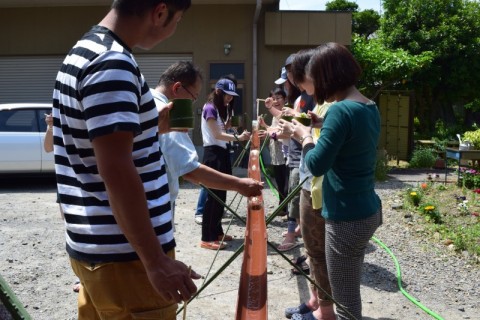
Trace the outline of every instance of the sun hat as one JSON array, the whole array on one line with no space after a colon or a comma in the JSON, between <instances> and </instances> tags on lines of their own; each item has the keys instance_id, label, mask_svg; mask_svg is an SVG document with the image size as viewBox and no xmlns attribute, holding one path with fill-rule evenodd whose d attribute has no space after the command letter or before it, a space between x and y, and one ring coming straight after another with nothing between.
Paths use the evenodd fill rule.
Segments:
<instances>
[{"instance_id":1,"label":"sun hat","mask_svg":"<svg viewBox=\"0 0 480 320\"><path fill-rule=\"evenodd\" d=\"M280 85L286 82L287 80L287 72L285 67L282 67L281 72L281 77L274 81L275 84Z\"/></svg>"},{"instance_id":2,"label":"sun hat","mask_svg":"<svg viewBox=\"0 0 480 320\"><path fill-rule=\"evenodd\" d=\"M223 78L225 79L221 79L216 83L215 87L216 89L220 89L225 93L234 96L239 96L236 92L236 87L233 81Z\"/></svg>"}]
</instances>

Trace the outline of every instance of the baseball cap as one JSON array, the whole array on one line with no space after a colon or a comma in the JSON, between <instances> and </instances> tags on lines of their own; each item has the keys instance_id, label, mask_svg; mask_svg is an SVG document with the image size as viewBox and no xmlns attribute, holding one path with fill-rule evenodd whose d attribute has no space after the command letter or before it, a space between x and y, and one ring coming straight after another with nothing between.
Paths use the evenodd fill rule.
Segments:
<instances>
[{"instance_id":1,"label":"baseball cap","mask_svg":"<svg viewBox=\"0 0 480 320\"><path fill-rule=\"evenodd\" d=\"M290 55L289 55L286 60L284 65L285 67L291 64L292 64L293 61L295 56L295 53L294 53Z\"/></svg>"},{"instance_id":2,"label":"baseball cap","mask_svg":"<svg viewBox=\"0 0 480 320\"><path fill-rule=\"evenodd\" d=\"M285 67L282 67L281 72L281 77L274 81L275 84L280 85L286 82L287 80L287 72Z\"/></svg>"},{"instance_id":3,"label":"baseball cap","mask_svg":"<svg viewBox=\"0 0 480 320\"><path fill-rule=\"evenodd\" d=\"M215 87L216 89L220 89L225 93L234 96L239 96L236 92L236 87L233 81L223 78L225 79L221 79L216 83Z\"/></svg>"}]
</instances>

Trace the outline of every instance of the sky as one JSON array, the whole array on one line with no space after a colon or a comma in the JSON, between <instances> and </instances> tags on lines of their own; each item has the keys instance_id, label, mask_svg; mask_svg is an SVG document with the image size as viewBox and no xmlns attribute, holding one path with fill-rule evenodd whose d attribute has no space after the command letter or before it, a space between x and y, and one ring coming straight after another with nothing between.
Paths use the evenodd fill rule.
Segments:
<instances>
[{"instance_id":1,"label":"sky","mask_svg":"<svg viewBox=\"0 0 480 320\"><path fill-rule=\"evenodd\" d=\"M280 0L280 10L325 10L325 3L330 2L329 0ZM372 9L378 12L382 11L381 10L381 0L348 0L357 3L359 7L359 11L368 9Z\"/></svg>"}]
</instances>

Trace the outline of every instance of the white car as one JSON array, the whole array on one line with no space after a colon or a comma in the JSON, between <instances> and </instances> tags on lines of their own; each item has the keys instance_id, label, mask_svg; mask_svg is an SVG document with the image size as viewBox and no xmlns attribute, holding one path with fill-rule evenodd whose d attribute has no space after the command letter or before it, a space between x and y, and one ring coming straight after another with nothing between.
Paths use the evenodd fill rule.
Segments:
<instances>
[{"instance_id":1,"label":"white car","mask_svg":"<svg viewBox=\"0 0 480 320\"><path fill-rule=\"evenodd\" d=\"M0 104L0 174L13 173L54 173L54 159L53 152L46 153L43 146L46 127L45 118L45 114L50 114L52 108L51 104L37 103L12 103L8 104Z\"/></svg>"}]
</instances>

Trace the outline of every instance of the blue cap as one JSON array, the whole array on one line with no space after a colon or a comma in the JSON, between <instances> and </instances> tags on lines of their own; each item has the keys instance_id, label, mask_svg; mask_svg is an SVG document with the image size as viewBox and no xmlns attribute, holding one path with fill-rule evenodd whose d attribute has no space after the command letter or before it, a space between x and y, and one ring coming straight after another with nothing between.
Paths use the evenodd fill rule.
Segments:
<instances>
[{"instance_id":1,"label":"blue cap","mask_svg":"<svg viewBox=\"0 0 480 320\"><path fill-rule=\"evenodd\" d=\"M215 87L216 89L220 89L225 93L234 96L239 96L236 92L236 87L233 81L232 81L228 79L221 79L216 83Z\"/></svg>"},{"instance_id":2,"label":"blue cap","mask_svg":"<svg viewBox=\"0 0 480 320\"><path fill-rule=\"evenodd\" d=\"M285 63L284 67L285 65L285 67L291 64L292 64L293 61L296 54L294 53L290 55L289 55L286 60Z\"/></svg>"},{"instance_id":3,"label":"blue cap","mask_svg":"<svg viewBox=\"0 0 480 320\"><path fill-rule=\"evenodd\" d=\"M287 72L285 67L282 67L281 72L281 77L274 81L276 83L274 84L280 85L286 82L287 80Z\"/></svg>"}]
</instances>

